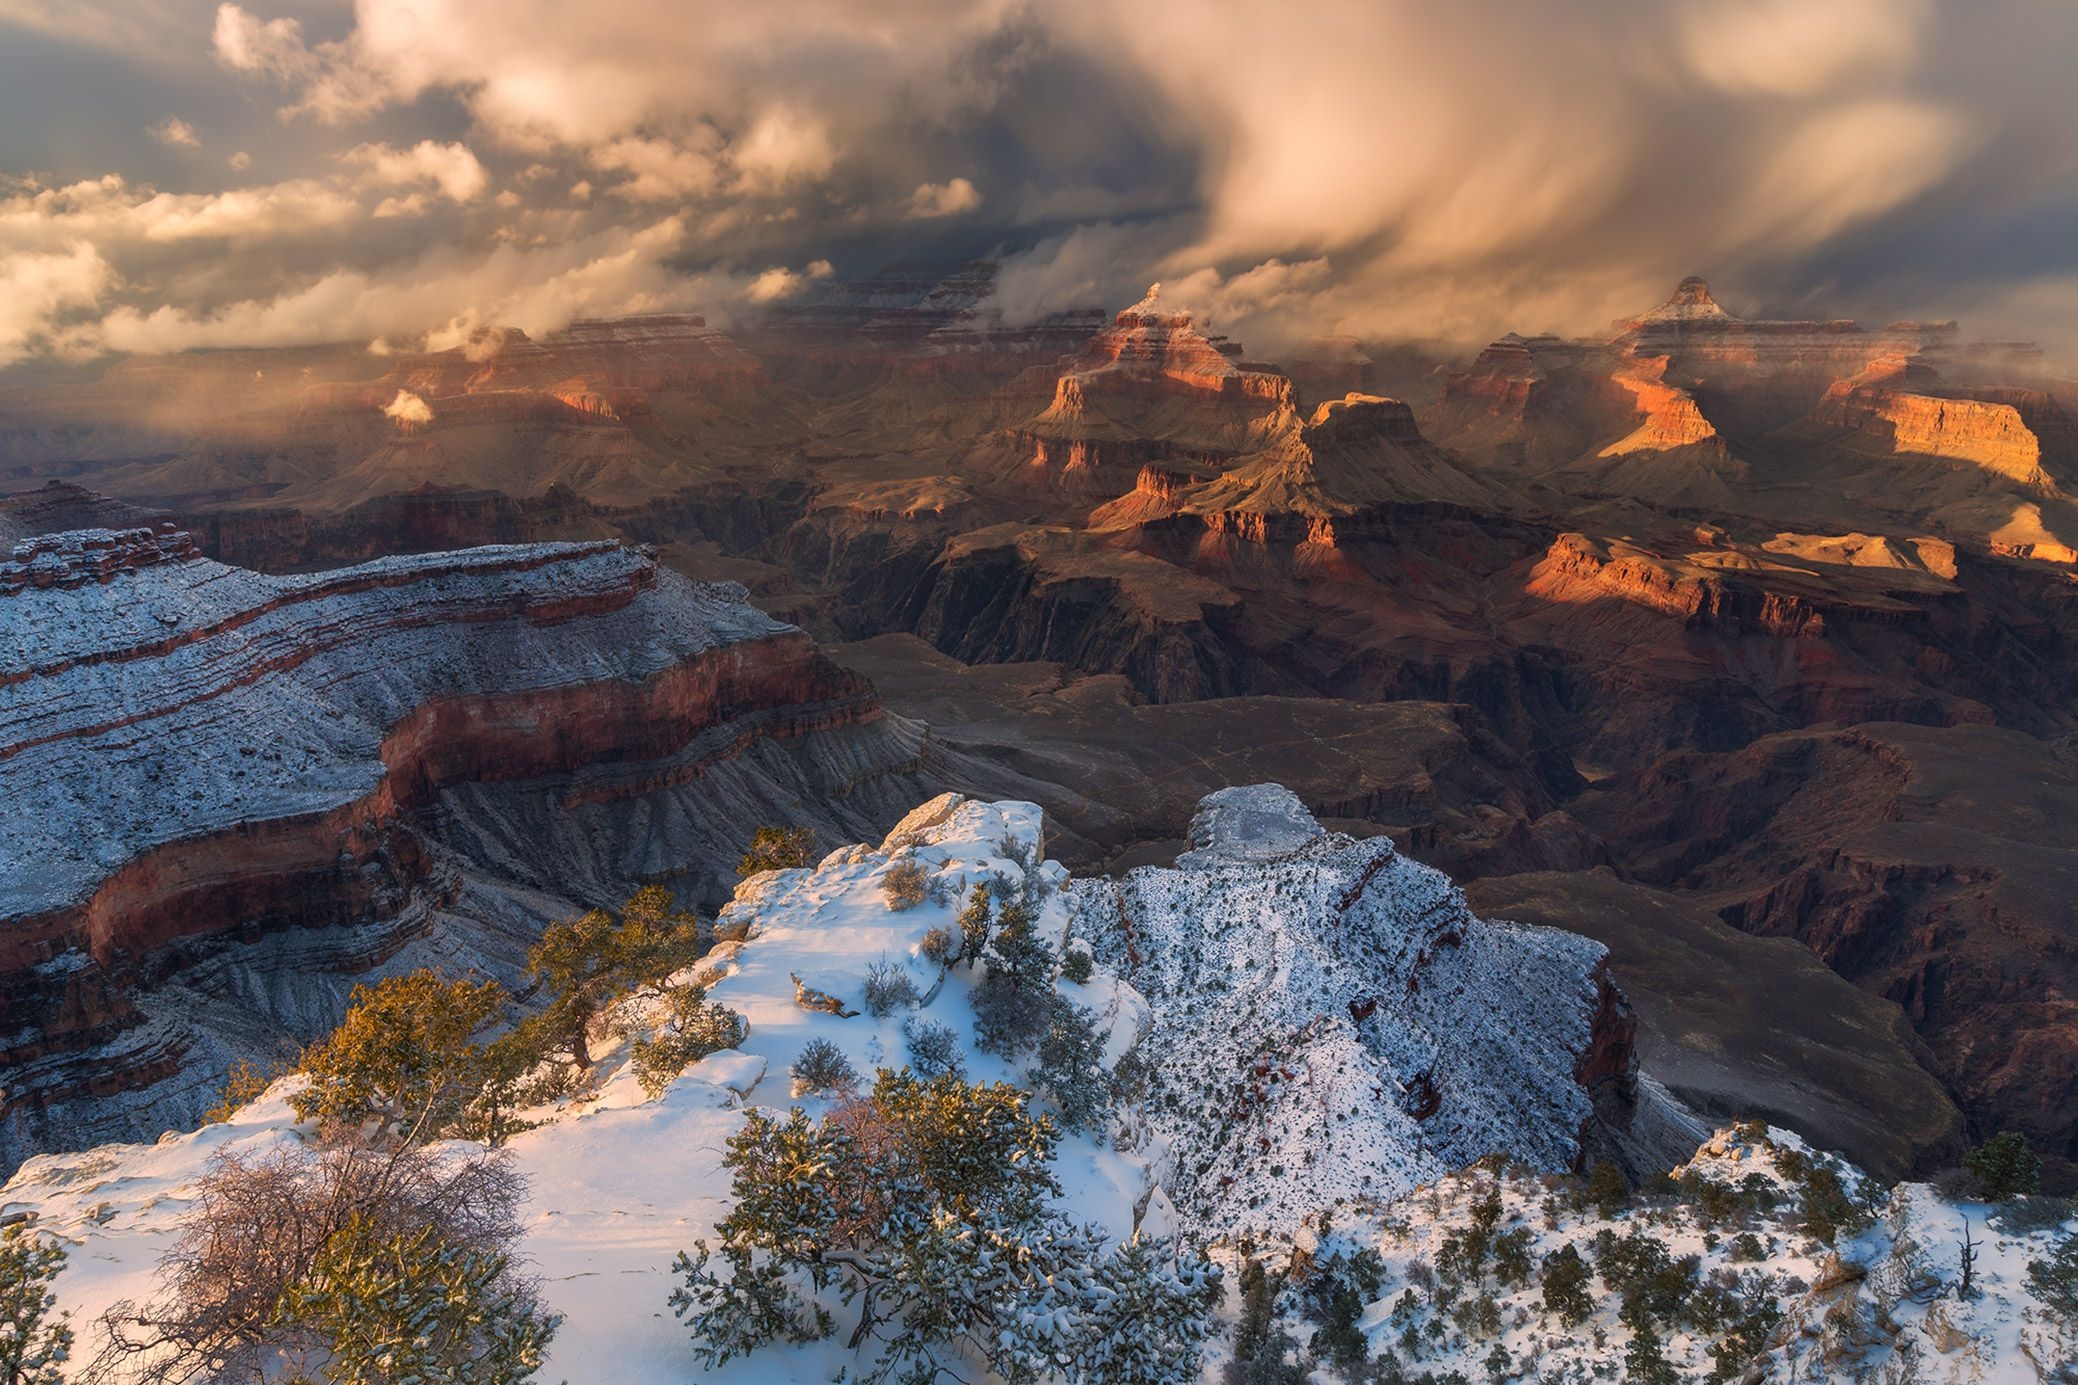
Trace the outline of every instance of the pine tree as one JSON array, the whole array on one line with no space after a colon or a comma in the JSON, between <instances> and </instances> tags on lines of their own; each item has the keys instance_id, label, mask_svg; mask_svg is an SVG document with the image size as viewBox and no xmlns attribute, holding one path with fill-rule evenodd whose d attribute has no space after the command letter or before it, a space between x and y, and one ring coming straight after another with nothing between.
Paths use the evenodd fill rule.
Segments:
<instances>
[{"instance_id":1,"label":"pine tree","mask_svg":"<svg viewBox=\"0 0 2078 1385\"><path fill-rule=\"evenodd\" d=\"M707 990L696 982L669 987L665 999L665 1014L662 1024L633 1038L630 1048L630 1064L646 1095L654 1098L666 1090L677 1076L706 1056L739 1046L747 1035L749 1026L742 1015L720 1004L706 1001Z\"/></svg>"},{"instance_id":2,"label":"pine tree","mask_svg":"<svg viewBox=\"0 0 2078 1385\"><path fill-rule=\"evenodd\" d=\"M63 1315L50 1318L57 1299L50 1286L66 1264L67 1254L58 1242L44 1238L27 1225L17 1223L0 1231L0 1385L62 1385L64 1370L74 1336Z\"/></svg>"},{"instance_id":3,"label":"pine tree","mask_svg":"<svg viewBox=\"0 0 2078 1385\"><path fill-rule=\"evenodd\" d=\"M1019 901L1009 901L1001 909L984 980L974 995L977 1043L983 1050L1010 1057L1041 1039L1053 1021L1055 994L1053 983L1056 967L1055 955L1039 936L1033 911Z\"/></svg>"},{"instance_id":4,"label":"pine tree","mask_svg":"<svg viewBox=\"0 0 2078 1385\"><path fill-rule=\"evenodd\" d=\"M1038 1045L1036 1066L1027 1073L1027 1080L1051 1096L1059 1110L1063 1127L1072 1132L1084 1130L1101 1121L1111 1108L1112 1094L1108 1075L1102 1066L1106 1038L1097 1031L1095 1012L1057 996L1052 1007L1052 1019Z\"/></svg>"},{"instance_id":5,"label":"pine tree","mask_svg":"<svg viewBox=\"0 0 2078 1385\"><path fill-rule=\"evenodd\" d=\"M1965 1167L1975 1181L1978 1194L1986 1202L1998 1202L2037 1191L2040 1179L2040 1163L2023 1135L2015 1131L2005 1131L1992 1137L1965 1157Z\"/></svg>"},{"instance_id":6,"label":"pine tree","mask_svg":"<svg viewBox=\"0 0 2078 1385\"><path fill-rule=\"evenodd\" d=\"M458 1120L481 1086L475 1036L495 1019L507 996L495 982L444 981L429 970L356 987L344 1020L330 1035L305 1051L300 1065L310 1084L289 1098L299 1118L356 1125L371 1119L413 1138L434 1138Z\"/></svg>"},{"instance_id":7,"label":"pine tree","mask_svg":"<svg viewBox=\"0 0 2078 1385\"><path fill-rule=\"evenodd\" d=\"M327 1385L510 1385L533 1378L561 1320L544 1312L501 1252L442 1242L431 1227L385 1237L358 1219L324 1244L307 1279L291 1287L277 1307L275 1325L315 1337L322 1354L316 1377Z\"/></svg>"},{"instance_id":8,"label":"pine tree","mask_svg":"<svg viewBox=\"0 0 2078 1385\"><path fill-rule=\"evenodd\" d=\"M1542 1276L1542 1293L1545 1310L1557 1316L1568 1328L1577 1326L1593 1313L1594 1305L1588 1287L1590 1272L1586 1262L1570 1242L1544 1258Z\"/></svg>"},{"instance_id":9,"label":"pine tree","mask_svg":"<svg viewBox=\"0 0 2078 1385\"><path fill-rule=\"evenodd\" d=\"M2029 1260L2027 1268L2029 1290L2050 1309L2067 1323L2078 1323L2078 1233L2066 1233L2057 1240L2047 1258Z\"/></svg>"},{"instance_id":10,"label":"pine tree","mask_svg":"<svg viewBox=\"0 0 2078 1385\"><path fill-rule=\"evenodd\" d=\"M981 960L991 938L992 907L990 885L984 880L974 886L957 921L962 940L960 956L970 969Z\"/></svg>"},{"instance_id":11,"label":"pine tree","mask_svg":"<svg viewBox=\"0 0 2078 1385\"><path fill-rule=\"evenodd\" d=\"M669 892L653 885L636 892L618 915L597 908L574 920L550 926L528 956L528 970L550 999L538 1018L538 1030L549 1052L567 1053L580 1070L592 1066L588 1032L595 1017L611 1003L642 988L661 984L671 973L690 963L698 953L694 919L672 909Z\"/></svg>"}]
</instances>

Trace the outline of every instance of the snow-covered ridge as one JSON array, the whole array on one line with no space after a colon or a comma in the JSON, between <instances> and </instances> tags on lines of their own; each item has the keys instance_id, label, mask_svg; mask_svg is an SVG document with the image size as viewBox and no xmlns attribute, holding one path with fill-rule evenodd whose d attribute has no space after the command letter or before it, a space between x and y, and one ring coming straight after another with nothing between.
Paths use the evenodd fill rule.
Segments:
<instances>
[{"instance_id":1,"label":"snow-covered ridge","mask_svg":"<svg viewBox=\"0 0 2078 1385\"><path fill-rule=\"evenodd\" d=\"M1288 789L1267 785L1225 790L1206 798L1192 826L1192 847L1172 869L1140 868L1121 881L1079 881L1069 888L1080 932L1147 997L1153 1020L1140 1052L1149 1075L1148 1123L1177 1153L1167 1179L1186 1222L1213 1234L1287 1236L1325 1208L1384 1200L1484 1155L1502 1152L1541 1170L1564 1170L1578 1161L1594 1110L1585 1073L1601 1027L1621 1026L1624 1016L1602 973L1605 950L1581 936L1479 920L1443 874L1405 859L1385 837L1361 841L1324 831ZM1621 1071L1629 1053L1626 1029L1607 1056Z\"/></svg>"},{"instance_id":2,"label":"snow-covered ridge","mask_svg":"<svg viewBox=\"0 0 2078 1385\"><path fill-rule=\"evenodd\" d=\"M75 903L113 870L153 846L258 820L329 811L367 795L385 776L382 741L408 712L440 697L482 697L650 678L709 650L789 630L747 605L742 587L692 583L618 543L501 546L392 558L316 574L276 577L182 554L74 586L30 587L0 601L0 760L11 780L41 786L0 803L0 919ZM93 531L30 541L91 552L123 535Z\"/></svg>"}]
</instances>

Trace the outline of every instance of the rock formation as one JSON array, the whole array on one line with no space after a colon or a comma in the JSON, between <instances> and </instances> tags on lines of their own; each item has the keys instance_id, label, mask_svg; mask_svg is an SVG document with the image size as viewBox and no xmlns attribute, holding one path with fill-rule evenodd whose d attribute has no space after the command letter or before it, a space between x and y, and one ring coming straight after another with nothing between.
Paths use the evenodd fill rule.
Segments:
<instances>
[{"instance_id":1,"label":"rock formation","mask_svg":"<svg viewBox=\"0 0 2078 1385\"><path fill-rule=\"evenodd\" d=\"M827 830L873 824L888 802L914 794L915 730L885 717L869 685L829 663L802 634L748 607L742 587L693 583L620 543L513 546L396 558L306 576L271 577L200 558L184 531L70 531L20 540L0 570L0 764L17 791L0 808L0 976L8 1011L1 1145L8 1153L192 1111L199 1087L241 1043L225 1037L226 1017L167 989L200 966L222 973L228 948L295 949L314 936L324 972L353 974L440 930L441 911L499 911L460 903L467 869L599 903L659 878L710 898L732 850L764 814L801 816L786 800L806 795ZM280 1026L307 1038L336 1011L338 984L249 958L212 983L220 993L264 992ZM77 1097L142 1089L88 1109Z\"/></svg>"}]
</instances>

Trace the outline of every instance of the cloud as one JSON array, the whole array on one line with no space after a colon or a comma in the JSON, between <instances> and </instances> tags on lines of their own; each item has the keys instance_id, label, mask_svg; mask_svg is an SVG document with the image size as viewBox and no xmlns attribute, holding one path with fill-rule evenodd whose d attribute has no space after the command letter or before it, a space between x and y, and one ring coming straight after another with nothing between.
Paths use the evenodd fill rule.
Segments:
<instances>
[{"instance_id":1,"label":"cloud","mask_svg":"<svg viewBox=\"0 0 2078 1385\"><path fill-rule=\"evenodd\" d=\"M433 418L433 410L423 398L407 390L399 389L394 397L382 410L384 416L402 425L409 426L418 426L430 423Z\"/></svg>"},{"instance_id":2,"label":"cloud","mask_svg":"<svg viewBox=\"0 0 2078 1385\"><path fill-rule=\"evenodd\" d=\"M201 141L194 127L178 117L169 117L147 131L153 138L168 146L193 149L201 147Z\"/></svg>"},{"instance_id":3,"label":"cloud","mask_svg":"<svg viewBox=\"0 0 2078 1385\"><path fill-rule=\"evenodd\" d=\"M106 99L114 154L68 167L79 141L41 132L34 92L0 90L0 265L101 266L91 288L9 310L14 353L122 341L205 345L339 336L402 341L638 301L745 312L801 294L820 260L865 272L893 259L986 256L1002 261L997 306L1014 322L1060 308L1126 303L1154 279L1265 354L1332 321L1357 334L1486 337L1503 330L1592 330L1700 270L1728 293L1821 311L1953 316L2015 303L2012 286L2078 275L2078 136L2061 61L2078 43L2078 9L2065 0L1664 0L1576 0L1564 6L1294 0L1277 12L1204 6L1182 25L1168 9L1102 0L938 0L588 1L579 23L555 0L95 0L62 7L0 0L0 17L149 75ZM166 108L184 110L232 160L182 160L177 191L156 190L167 160L134 137ZM278 181L236 188L245 177L254 162ZM6 181L6 167L56 170Z\"/></svg>"},{"instance_id":4,"label":"cloud","mask_svg":"<svg viewBox=\"0 0 2078 1385\"><path fill-rule=\"evenodd\" d=\"M441 143L428 139L403 149L380 143L361 144L339 156L345 164L360 169L362 186L390 188L422 183L457 203L472 201L486 191L488 175L474 154L462 143Z\"/></svg>"},{"instance_id":5,"label":"cloud","mask_svg":"<svg viewBox=\"0 0 2078 1385\"><path fill-rule=\"evenodd\" d=\"M91 245L79 243L62 252L6 255L0 258L0 366L8 365L50 346L62 316L70 311L94 306L112 280L110 269Z\"/></svg>"},{"instance_id":6,"label":"cloud","mask_svg":"<svg viewBox=\"0 0 2078 1385\"><path fill-rule=\"evenodd\" d=\"M944 184L922 183L910 195L906 216L912 220L932 219L963 214L977 210L984 199L972 182L963 177L956 177Z\"/></svg>"}]
</instances>

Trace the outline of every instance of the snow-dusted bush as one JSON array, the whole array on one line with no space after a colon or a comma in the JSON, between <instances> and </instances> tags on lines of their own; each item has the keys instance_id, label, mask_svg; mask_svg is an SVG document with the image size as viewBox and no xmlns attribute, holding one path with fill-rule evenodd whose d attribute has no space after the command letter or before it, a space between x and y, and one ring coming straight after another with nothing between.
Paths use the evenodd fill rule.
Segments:
<instances>
[{"instance_id":1,"label":"snow-dusted bush","mask_svg":"<svg viewBox=\"0 0 2078 1385\"><path fill-rule=\"evenodd\" d=\"M963 1047L959 1034L952 1026L939 1021L917 1016L904 1023L904 1034L911 1067L919 1076L928 1080L947 1075L964 1079L965 1069Z\"/></svg>"},{"instance_id":2,"label":"snow-dusted bush","mask_svg":"<svg viewBox=\"0 0 2078 1385\"><path fill-rule=\"evenodd\" d=\"M1077 944L1071 944L1064 951L1060 973L1061 979L1079 985L1088 983L1093 976L1094 959L1087 947Z\"/></svg>"},{"instance_id":3,"label":"snow-dusted bush","mask_svg":"<svg viewBox=\"0 0 2078 1385\"><path fill-rule=\"evenodd\" d=\"M117 1302L101 1318L108 1342L88 1373L93 1378L181 1382L205 1379L232 1385L310 1375L335 1354L328 1284L349 1265L323 1257L336 1242L373 1256L422 1236L414 1256L454 1254L470 1266L458 1290L479 1293L473 1314L483 1337L449 1337L440 1353L462 1367L494 1336L545 1343L554 1322L538 1314L531 1288L506 1259L522 1234L515 1214L525 1183L505 1155L467 1154L336 1130L315 1146L292 1142L215 1157L180 1220L178 1237L159 1265L151 1300ZM413 1329L385 1314L403 1309L387 1290L361 1306L363 1328L399 1341ZM466 1377L520 1381L531 1370L500 1377ZM307 1303L309 1319L283 1308ZM530 1336L522 1319L542 1329Z\"/></svg>"},{"instance_id":4,"label":"snow-dusted bush","mask_svg":"<svg viewBox=\"0 0 2078 1385\"><path fill-rule=\"evenodd\" d=\"M1056 995L1053 984L1057 959L1038 933L1034 913L1019 901L1008 901L1001 910L984 979L974 994L977 1042L983 1050L1011 1057L1039 1040L1052 1024Z\"/></svg>"},{"instance_id":5,"label":"snow-dusted bush","mask_svg":"<svg viewBox=\"0 0 2078 1385\"><path fill-rule=\"evenodd\" d=\"M919 994L906 969L900 963L884 958L868 966L862 995L866 1009L874 1018L884 1018L897 1011L913 1007L919 1001Z\"/></svg>"},{"instance_id":6,"label":"snow-dusted bush","mask_svg":"<svg viewBox=\"0 0 2078 1385\"><path fill-rule=\"evenodd\" d=\"M756 830L738 866L738 874L744 879L769 870L802 868L812 864L814 840L812 831L804 827L788 828L762 825Z\"/></svg>"},{"instance_id":7,"label":"snow-dusted bush","mask_svg":"<svg viewBox=\"0 0 2078 1385\"><path fill-rule=\"evenodd\" d=\"M960 949L958 935L940 925L927 931L920 943L919 952L924 958L941 967L947 967L958 957Z\"/></svg>"},{"instance_id":8,"label":"snow-dusted bush","mask_svg":"<svg viewBox=\"0 0 2078 1385\"><path fill-rule=\"evenodd\" d=\"M818 1036L808 1041L790 1069L794 1094L798 1096L827 1091L849 1091L857 1082L856 1070L835 1043L827 1038Z\"/></svg>"},{"instance_id":9,"label":"snow-dusted bush","mask_svg":"<svg viewBox=\"0 0 2078 1385\"><path fill-rule=\"evenodd\" d=\"M47 1239L27 1225L17 1223L0 1230L0 1379L11 1385L61 1385L73 1334L63 1315L50 1316L57 1299L50 1286L65 1265L68 1253L58 1241Z\"/></svg>"},{"instance_id":10,"label":"snow-dusted bush","mask_svg":"<svg viewBox=\"0 0 2078 1385\"><path fill-rule=\"evenodd\" d=\"M666 994L666 1017L660 1026L631 1042L630 1062L646 1094L652 1097L660 1095L687 1067L712 1054L739 1046L748 1034L747 1020L740 1014L717 1003L706 1001L706 990L695 982L671 987Z\"/></svg>"},{"instance_id":11,"label":"snow-dusted bush","mask_svg":"<svg viewBox=\"0 0 2078 1385\"><path fill-rule=\"evenodd\" d=\"M888 909L902 912L921 903L926 899L928 877L922 865L913 859L902 859L891 864L883 878L883 893Z\"/></svg>"},{"instance_id":12,"label":"snow-dusted bush","mask_svg":"<svg viewBox=\"0 0 2078 1385\"><path fill-rule=\"evenodd\" d=\"M970 967L982 959L993 932L993 911L990 884L984 880L974 886L957 921L961 936L960 958Z\"/></svg>"},{"instance_id":13,"label":"snow-dusted bush","mask_svg":"<svg viewBox=\"0 0 2078 1385\"><path fill-rule=\"evenodd\" d=\"M1112 1107L1113 1093L1109 1077L1101 1065L1105 1043L1096 1026L1096 1016L1088 1009L1057 996L1053 1008L1053 1019L1037 1045L1037 1063L1026 1075L1033 1086L1051 1096L1059 1110L1063 1127L1074 1132L1099 1124Z\"/></svg>"},{"instance_id":14,"label":"snow-dusted bush","mask_svg":"<svg viewBox=\"0 0 2078 1385\"><path fill-rule=\"evenodd\" d=\"M869 1096L841 1105L818 1123L797 1108L783 1119L752 1109L723 1160L734 1173L734 1204L711 1245L703 1241L675 1264L684 1281L669 1302L691 1329L698 1357L714 1366L782 1339L827 1337L836 1329L834 1306L859 1305L849 1338L868 1362L861 1383L993 1374L1016 1380L1056 1376L1133 1385L1182 1385L1195 1380L1219 1284L1217 1268L1162 1243L1137 1238L1107 1251L1102 1231L1080 1226L1050 1204L1062 1192L1050 1169L1058 1136L1052 1124L1027 1113L1026 1094L1007 1084L974 1085L883 1070Z\"/></svg>"}]
</instances>

